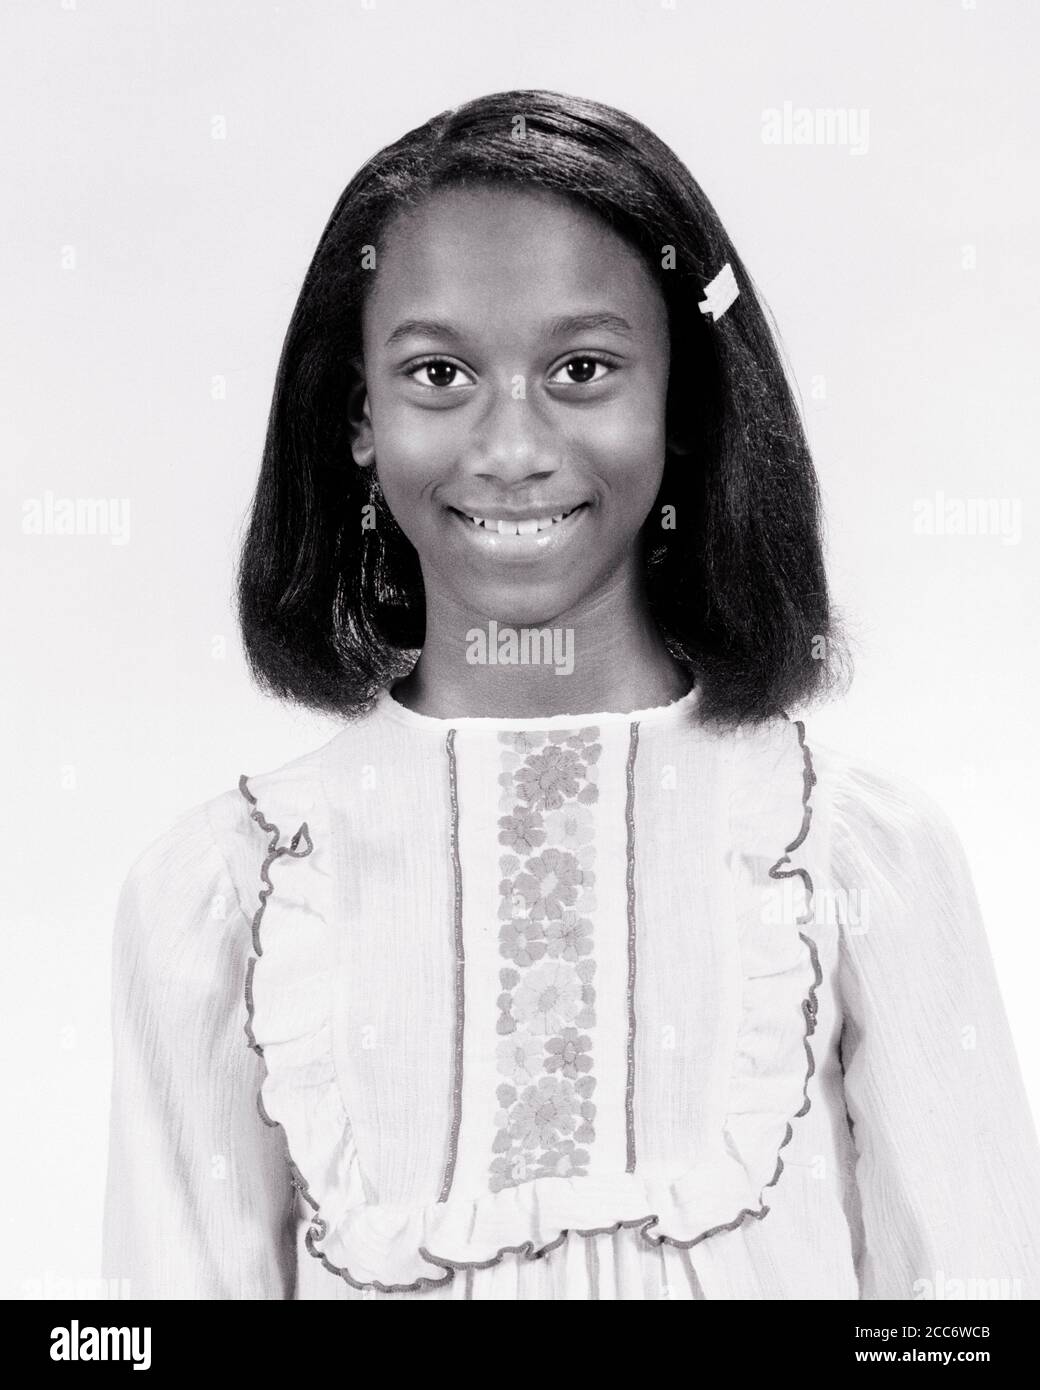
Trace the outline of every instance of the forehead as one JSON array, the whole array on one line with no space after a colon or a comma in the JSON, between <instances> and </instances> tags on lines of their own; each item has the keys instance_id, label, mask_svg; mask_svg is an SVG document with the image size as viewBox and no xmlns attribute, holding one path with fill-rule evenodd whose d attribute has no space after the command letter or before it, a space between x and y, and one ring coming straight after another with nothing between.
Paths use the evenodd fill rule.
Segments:
<instances>
[{"instance_id":1,"label":"forehead","mask_svg":"<svg viewBox=\"0 0 1040 1390\"><path fill-rule=\"evenodd\" d=\"M416 208L395 215L384 236L374 285L365 308L365 323L379 333L393 318L463 316L484 322L507 319L518 328L564 312L578 312L584 307L617 311L639 332L655 333L667 319L662 295L638 253L591 210L571 199L544 189L480 186L440 189Z\"/></svg>"}]
</instances>

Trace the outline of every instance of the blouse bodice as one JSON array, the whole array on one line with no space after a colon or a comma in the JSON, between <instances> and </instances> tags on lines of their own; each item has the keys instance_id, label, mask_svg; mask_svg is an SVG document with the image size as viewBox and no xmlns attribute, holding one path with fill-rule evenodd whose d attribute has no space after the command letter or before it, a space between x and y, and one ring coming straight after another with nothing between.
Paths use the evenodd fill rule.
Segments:
<instances>
[{"instance_id":1,"label":"blouse bodice","mask_svg":"<svg viewBox=\"0 0 1040 1390\"><path fill-rule=\"evenodd\" d=\"M120 897L114 965L115 1065L104 1272L131 1280L132 1296L218 1298L948 1298L981 1281L1007 1281L1010 1297L1040 1294L1036 1189L1040 1156L968 869L950 822L920 791L815 745L802 723L781 718L725 733L699 719L697 691L655 710L527 719L434 719L401 706L388 691L321 748L197 806L138 858Z\"/></svg>"}]
</instances>

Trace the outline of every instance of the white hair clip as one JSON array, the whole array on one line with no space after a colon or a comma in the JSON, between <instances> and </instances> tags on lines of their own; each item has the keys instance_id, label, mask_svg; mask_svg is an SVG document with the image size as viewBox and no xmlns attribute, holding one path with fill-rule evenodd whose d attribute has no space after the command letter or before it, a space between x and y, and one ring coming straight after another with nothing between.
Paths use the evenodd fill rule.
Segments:
<instances>
[{"instance_id":1,"label":"white hair clip","mask_svg":"<svg viewBox=\"0 0 1040 1390\"><path fill-rule=\"evenodd\" d=\"M718 321L738 297L739 289L731 266L728 261L720 271L704 288L708 298L698 304L701 314L711 314L714 321Z\"/></svg>"}]
</instances>

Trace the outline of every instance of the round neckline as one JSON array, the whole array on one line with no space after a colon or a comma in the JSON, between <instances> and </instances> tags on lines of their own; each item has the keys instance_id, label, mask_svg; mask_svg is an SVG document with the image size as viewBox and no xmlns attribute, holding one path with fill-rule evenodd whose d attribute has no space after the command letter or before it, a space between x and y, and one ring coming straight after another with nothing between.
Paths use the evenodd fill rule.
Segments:
<instances>
[{"instance_id":1,"label":"round neckline","mask_svg":"<svg viewBox=\"0 0 1040 1390\"><path fill-rule=\"evenodd\" d=\"M495 729L525 731L577 729L593 725L627 724L636 722L653 725L680 721L695 709L700 700L701 684L696 682L689 691L672 702L626 712L610 711L576 712L542 716L513 717L501 716L471 716L441 717L422 714L398 702L391 693L391 688L382 688L377 697L376 708L399 723L441 733L453 728Z\"/></svg>"}]
</instances>

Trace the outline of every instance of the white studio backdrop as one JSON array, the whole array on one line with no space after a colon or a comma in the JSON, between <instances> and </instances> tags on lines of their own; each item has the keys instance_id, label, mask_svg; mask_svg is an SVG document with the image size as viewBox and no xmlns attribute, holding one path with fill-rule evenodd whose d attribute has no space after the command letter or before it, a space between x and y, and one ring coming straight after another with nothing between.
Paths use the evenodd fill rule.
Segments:
<instances>
[{"instance_id":1,"label":"white studio backdrop","mask_svg":"<svg viewBox=\"0 0 1040 1390\"><path fill-rule=\"evenodd\" d=\"M537 86L587 95L630 111L674 146L714 202L779 324L826 496L832 584L856 647L857 678L846 701L808 716L808 734L917 782L950 813L968 852L1035 1114L1040 1112L1040 1021L1033 998L1040 962L1036 907L1038 604L1038 120L1033 81L1040 12L1029 0L807 0L698 3L694 0L480 0L254 3L243 0L8 0L2 11L3 297L4 877L0 1020L4 1057L0 1297L60 1294L97 1275L108 1121L110 939L118 889L133 857L185 810L332 737L336 722L264 700L249 683L231 613L231 569L257 469L280 343L314 245L343 186L371 153L438 111L488 91ZM47 535L59 504L109 500L105 534Z\"/></svg>"}]
</instances>

